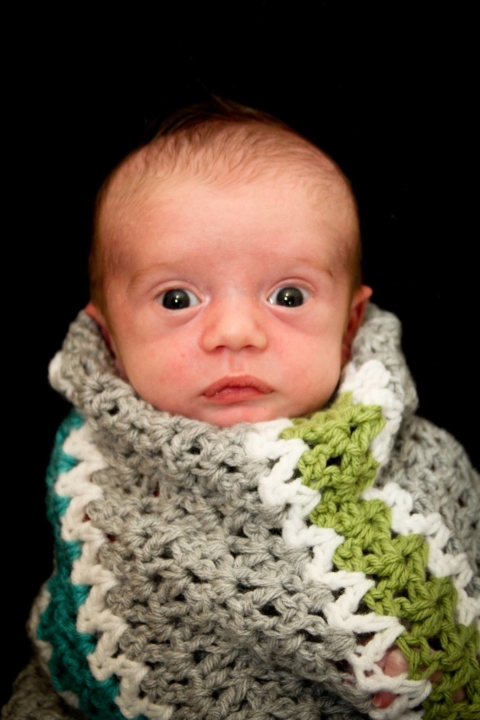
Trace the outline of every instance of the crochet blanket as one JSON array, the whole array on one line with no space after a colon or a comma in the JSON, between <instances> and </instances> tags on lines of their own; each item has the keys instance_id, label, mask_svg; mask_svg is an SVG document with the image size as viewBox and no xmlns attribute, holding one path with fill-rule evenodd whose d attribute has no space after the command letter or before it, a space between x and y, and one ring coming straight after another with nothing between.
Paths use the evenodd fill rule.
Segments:
<instances>
[{"instance_id":1,"label":"crochet blanket","mask_svg":"<svg viewBox=\"0 0 480 720\"><path fill-rule=\"evenodd\" d=\"M81 312L51 366L51 382L75 407L59 430L48 474L48 513L55 532L56 570L37 598L30 625L38 657L20 678L5 718L80 718L156 720L287 720L383 718L480 718L479 634L476 624L480 615L479 542L480 481L461 448L448 434L415 415L417 396L399 346L400 328L397 319L371 305L336 394L329 407L307 418L221 428L157 411L139 398L115 372L113 361L94 322ZM409 662L409 673L393 678L384 675L379 662L395 643ZM374 709L370 697L382 689L398 694L390 708ZM464 687L465 701L454 703L453 692Z\"/></svg>"}]
</instances>

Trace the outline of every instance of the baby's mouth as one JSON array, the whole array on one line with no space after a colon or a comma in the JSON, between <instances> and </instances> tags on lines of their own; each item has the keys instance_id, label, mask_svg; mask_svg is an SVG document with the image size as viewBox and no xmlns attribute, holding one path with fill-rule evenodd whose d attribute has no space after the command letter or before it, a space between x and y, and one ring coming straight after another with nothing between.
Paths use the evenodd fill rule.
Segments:
<instances>
[{"instance_id":1,"label":"baby's mouth","mask_svg":"<svg viewBox=\"0 0 480 720\"><path fill-rule=\"evenodd\" d=\"M213 383L202 393L207 398L215 403L224 404L240 402L249 400L272 393L273 389L266 383L252 376L243 375L225 377Z\"/></svg>"}]
</instances>

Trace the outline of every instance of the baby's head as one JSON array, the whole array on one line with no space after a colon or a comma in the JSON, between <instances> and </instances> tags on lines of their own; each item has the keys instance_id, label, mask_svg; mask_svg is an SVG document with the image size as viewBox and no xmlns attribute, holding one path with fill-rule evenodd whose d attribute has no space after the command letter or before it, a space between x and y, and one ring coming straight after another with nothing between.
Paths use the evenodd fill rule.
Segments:
<instances>
[{"instance_id":1,"label":"baby's head","mask_svg":"<svg viewBox=\"0 0 480 720\"><path fill-rule=\"evenodd\" d=\"M356 206L349 183L333 161L313 145L271 117L235 106L210 113L195 111L168 125L148 144L125 159L112 174L100 192L91 260L92 299L86 311L98 322L115 357L118 372L131 383L139 395L158 409L223 426L305 415L324 406L334 392L371 291L361 284L359 265L360 243Z\"/></svg>"}]
</instances>

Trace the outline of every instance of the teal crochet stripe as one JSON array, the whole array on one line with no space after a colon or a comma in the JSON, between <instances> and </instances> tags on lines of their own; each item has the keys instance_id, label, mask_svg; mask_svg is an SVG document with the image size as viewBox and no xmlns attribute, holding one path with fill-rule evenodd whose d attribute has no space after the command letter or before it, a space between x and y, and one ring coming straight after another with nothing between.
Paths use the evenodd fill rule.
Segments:
<instances>
[{"instance_id":1,"label":"teal crochet stripe","mask_svg":"<svg viewBox=\"0 0 480 720\"><path fill-rule=\"evenodd\" d=\"M67 510L70 499L56 495L55 483L60 473L71 471L79 462L64 452L63 446L70 433L84 424L84 418L74 410L59 428L47 473L47 513L53 528L56 548L57 563L54 574L48 584L51 601L41 617L37 632L38 638L53 645L53 652L49 665L52 681L58 691L73 691L79 699L81 709L91 720L123 720L123 716L114 700L119 692L119 680L115 677L99 683L89 670L87 655L95 650L97 640L94 636L76 631L76 621L79 607L84 603L90 590L88 586L73 585L70 580L73 562L81 556L82 546L81 541L64 541L61 536L61 519ZM146 720L142 715L135 720Z\"/></svg>"}]
</instances>

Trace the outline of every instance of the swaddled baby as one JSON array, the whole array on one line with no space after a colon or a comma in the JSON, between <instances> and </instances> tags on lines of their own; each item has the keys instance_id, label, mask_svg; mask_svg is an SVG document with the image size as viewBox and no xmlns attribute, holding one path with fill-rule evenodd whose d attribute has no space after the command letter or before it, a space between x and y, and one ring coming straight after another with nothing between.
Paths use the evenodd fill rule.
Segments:
<instances>
[{"instance_id":1,"label":"swaddled baby","mask_svg":"<svg viewBox=\"0 0 480 720\"><path fill-rule=\"evenodd\" d=\"M90 638L82 672L62 669L48 615L55 586L38 602L36 635L55 687L88 717L207 718L262 718L361 717L333 696L340 695L374 718L420 717L439 718L474 718L479 706L478 635L473 624L480 612L474 576L477 537L452 541L454 532L465 527L465 502L447 519L420 500L430 458L443 447L446 461L437 458L439 484L452 472L462 479L470 513L479 503L479 480L452 439L413 416L416 398L399 350L397 320L371 307L365 315L371 292L361 281L359 227L356 204L348 181L330 157L272 117L248 109L229 105L187 112L163 128L153 141L127 157L107 180L99 194L91 259L91 300L52 367L53 384L81 411L62 434L52 476L51 497L67 497L71 514L76 496L78 531L65 529L66 520L58 520L59 536L81 544L70 566L73 586L87 588L72 615L78 614L76 633ZM239 446L258 475L235 512L223 510L213 491L192 486L190 502L172 493L174 470L168 454L188 433L208 437L208 458L227 442L237 460L217 460L240 473ZM130 473L135 452L157 458L162 469L141 505L142 553L148 536L154 546L137 562L155 565L155 585L129 600L120 574L140 541L120 502L109 510L110 531L96 515L108 488L120 492L123 469L115 457L116 447ZM177 546L170 537L181 507L199 524L191 540ZM177 596L160 588L177 563L198 579L175 585ZM250 564L255 552L272 557L271 582ZM202 461L192 472L200 485L208 475L205 444L193 443ZM135 492L151 471L145 459L135 463ZM87 490L77 496L71 473L81 468ZM101 533L86 572L92 528ZM156 621L138 616L141 595ZM174 432L165 433L166 416L181 416ZM181 618L202 618L211 611L201 631ZM242 519L234 542L228 537L237 512ZM205 541L200 538L210 519L218 524ZM112 559L128 534L129 551ZM201 569L183 564L190 551ZM96 578L107 566L106 591ZM81 443L96 445L94 462ZM108 390L111 409L98 410ZM108 426L118 434L99 443ZM232 657L227 663L225 644L230 638ZM89 496L92 481L104 490ZM209 632L216 640L211 648L204 645ZM235 576L236 595L227 589ZM78 350L80 336L90 348Z\"/></svg>"}]
</instances>

